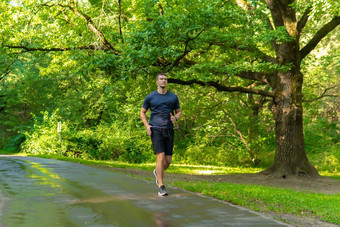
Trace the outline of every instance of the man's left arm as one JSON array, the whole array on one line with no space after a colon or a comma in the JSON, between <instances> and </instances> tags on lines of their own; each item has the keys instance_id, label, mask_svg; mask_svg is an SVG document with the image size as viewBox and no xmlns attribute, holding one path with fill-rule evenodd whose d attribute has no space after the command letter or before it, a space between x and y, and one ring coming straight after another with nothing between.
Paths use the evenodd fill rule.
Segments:
<instances>
[{"instance_id":1,"label":"man's left arm","mask_svg":"<svg viewBox=\"0 0 340 227\"><path fill-rule=\"evenodd\" d=\"M170 115L171 117L170 119L174 125L176 121L181 117L182 113L180 107L179 101L177 95L176 98L174 105L175 113L174 117L171 113Z\"/></svg>"},{"instance_id":2,"label":"man's left arm","mask_svg":"<svg viewBox=\"0 0 340 227\"><path fill-rule=\"evenodd\" d=\"M173 116L171 112L170 115L170 119L174 125L176 121L180 118L182 113L181 110L182 109L176 109L175 111L175 115Z\"/></svg>"},{"instance_id":3,"label":"man's left arm","mask_svg":"<svg viewBox=\"0 0 340 227\"><path fill-rule=\"evenodd\" d=\"M175 115L176 121L180 118L182 114L181 109L176 109L175 111Z\"/></svg>"}]
</instances>

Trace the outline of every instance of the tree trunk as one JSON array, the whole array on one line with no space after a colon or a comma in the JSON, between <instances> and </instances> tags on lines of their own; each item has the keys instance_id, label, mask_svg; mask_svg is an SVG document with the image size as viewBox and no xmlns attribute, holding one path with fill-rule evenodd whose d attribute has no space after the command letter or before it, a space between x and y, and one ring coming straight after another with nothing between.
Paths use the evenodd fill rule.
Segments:
<instances>
[{"instance_id":1,"label":"tree trunk","mask_svg":"<svg viewBox=\"0 0 340 227\"><path fill-rule=\"evenodd\" d=\"M276 145L277 145L274 164L262 173L269 174L278 177L286 178L293 176L315 178L320 176L315 168L309 163L304 147L303 122L302 91L302 85L303 77L299 70L294 70L283 73L278 72L277 76L276 97L272 109L275 120Z\"/></svg>"}]
</instances>

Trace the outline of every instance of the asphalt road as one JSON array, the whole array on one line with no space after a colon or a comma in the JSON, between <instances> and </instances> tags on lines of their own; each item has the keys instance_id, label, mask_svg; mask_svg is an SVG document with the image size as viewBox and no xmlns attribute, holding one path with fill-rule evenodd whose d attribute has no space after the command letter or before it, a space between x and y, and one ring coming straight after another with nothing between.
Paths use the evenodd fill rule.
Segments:
<instances>
[{"instance_id":1,"label":"asphalt road","mask_svg":"<svg viewBox=\"0 0 340 227\"><path fill-rule=\"evenodd\" d=\"M169 186L166 188L170 196L158 197L155 183L146 181L121 174L74 163L54 160L25 157L8 156L0 155L0 226L30 226L34 227L45 226L123 226L145 226L149 227L156 226L250 226L271 226L288 226L288 225L246 209Z\"/></svg>"}]
</instances>

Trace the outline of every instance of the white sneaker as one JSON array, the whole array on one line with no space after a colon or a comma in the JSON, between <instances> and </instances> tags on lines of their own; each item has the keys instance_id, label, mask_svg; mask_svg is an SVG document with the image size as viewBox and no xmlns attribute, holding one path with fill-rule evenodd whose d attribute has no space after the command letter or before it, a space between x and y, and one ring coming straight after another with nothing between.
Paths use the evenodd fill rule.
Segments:
<instances>
[{"instance_id":1,"label":"white sneaker","mask_svg":"<svg viewBox=\"0 0 340 227\"><path fill-rule=\"evenodd\" d=\"M163 186L159 187L158 191L158 195L160 196L164 196L169 195L167 193L164 185L161 185Z\"/></svg>"},{"instance_id":2,"label":"white sneaker","mask_svg":"<svg viewBox=\"0 0 340 227\"><path fill-rule=\"evenodd\" d=\"M156 171L155 169L153 172L155 176L156 180L156 185L159 186L158 183Z\"/></svg>"}]
</instances>

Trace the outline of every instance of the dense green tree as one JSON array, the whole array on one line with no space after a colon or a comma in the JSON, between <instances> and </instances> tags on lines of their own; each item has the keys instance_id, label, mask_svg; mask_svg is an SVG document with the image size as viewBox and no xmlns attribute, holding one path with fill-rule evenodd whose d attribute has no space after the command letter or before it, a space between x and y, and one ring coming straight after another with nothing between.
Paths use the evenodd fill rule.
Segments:
<instances>
[{"instance_id":1,"label":"dense green tree","mask_svg":"<svg viewBox=\"0 0 340 227\"><path fill-rule=\"evenodd\" d=\"M99 124L104 118L108 121L117 116L131 116L141 106L138 102L151 88L143 84L142 78L151 83L150 76L160 71L168 72L171 76L170 83L208 87L222 93L205 97L206 108L214 107L203 116L202 124L212 126L212 130L220 132L225 128L232 128L233 134L246 149L250 158L256 162L256 142L259 137L260 112L268 103L275 119L276 151L274 164L264 172L281 178L292 175L317 177L318 173L308 160L305 151L303 131L303 96L302 89L305 69L311 53L323 39L328 39L333 43L339 39L330 38L330 34L338 34L337 26L340 22L338 1L290 1L278 0L256 1L179 1L175 0L163 1L148 0L126 1L80 1L72 0L50 1L37 0L36 1L1 1L1 78L7 77L0 90L0 111L21 114L27 118L31 112L42 110L53 110L61 106L60 114L69 119L79 127L91 127ZM236 114L226 110L226 106L234 106L226 92L238 92L242 95L233 95L234 100L240 100L241 109L236 111L247 116L248 122L235 121ZM134 129L143 130L136 126L138 119L134 117L121 119L126 122L132 133ZM317 96L309 98L314 100L329 95L321 90ZM320 76L315 72L315 78L309 85L318 80ZM335 87L335 83L325 84L328 88ZM187 119L189 124L195 121L193 117ZM211 144L219 140L209 138ZM127 89L122 81L126 81Z\"/></svg>"}]
</instances>

